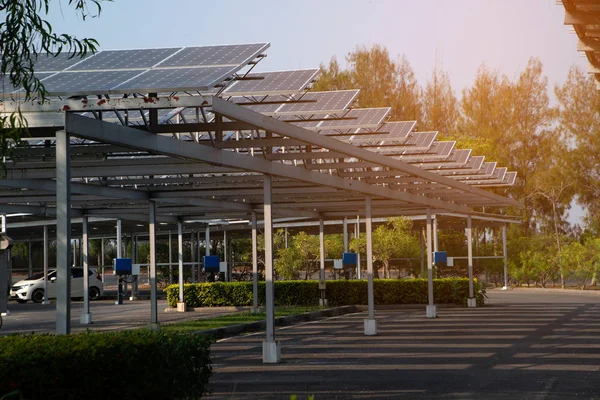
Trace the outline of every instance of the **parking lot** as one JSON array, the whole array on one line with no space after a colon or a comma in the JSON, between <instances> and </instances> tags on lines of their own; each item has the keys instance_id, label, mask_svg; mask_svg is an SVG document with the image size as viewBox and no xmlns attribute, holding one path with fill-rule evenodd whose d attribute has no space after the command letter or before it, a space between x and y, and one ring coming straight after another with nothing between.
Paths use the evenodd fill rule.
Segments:
<instances>
[{"instance_id":1,"label":"parking lot","mask_svg":"<svg viewBox=\"0 0 600 400\"><path fill-rule=\"evenodd\" d=\"M315 394L315 399L408 398L481 399L562 399L571 398L600 399L600 292L520 289L510 291L490 290L485 308L440 307L438 319L425 319L423 305L377 310L378 336L363 336L363 312L280 328L275 335L281 343L282 363L275 365L263 365L261 349L264 332L224 339L213 345L214 371L210 386L212 399L288 399L295 394L301 400ZM115 306L113 299L91 302L94 325L79 324L83 303L74 301L72 308L72 331L129 329L147 325L150 320L150 303L144 299ZM55 305L19 304L10 302L11 315L5 317L1 335L19 332L53 332L55 328ZM159 305L161 323L220 315L240 311L232 307L205 309L187 313L163 312L167 305L162 299Z\"/></svg>"},{"instance_id":2,"label":"parking lot","mask_svg":"<svg viewBox=\"0 0 600 400\"><path fill-rule=\"evenodd\" d=\"M391 399L395 398L478 399L541 399L600 398L600 293L524 290L503 291L491 290L487 306L478 309L455 308L440 308L438 319L425 319L423 307L377 311L378 335L370 337L363 336L364 312L280 329L276 332L277 340L281 341L282 362L277 365L262 365L261 345L264 333L226 339L212 346L215 363L211 386L214 399L288 399L295 394L301 400L315 394L315 399Z\"/></svg>"},{"instance_id":3,"label":"parking lot","mask_svg":"<svg viewBox=\"0 0 600 400\"><path fill-rule=\"evenodd\" d=\"M123 305L115 305L115 300L102 300L89 303L94 324L88 325L81 324L79 320L83 312L83 301L72 301L71 318L72 333L89 330L99 331L111 330L132 329L147 326L150 322L150 302L146 300L129 301L125 300ZM5 335L15 333L54 333L56 328L56 306L54 300L48 305L29 303L21 304L11 301L9 305L10 315L3 318L3 324L0 335ZM205 318L227 314L243 310L233 307L222 307L198 309L192 312L180 313L163 311L168 308L167 300L158 300L159 322L166 323L192 319Z\"/></svg>"}]
</instances>

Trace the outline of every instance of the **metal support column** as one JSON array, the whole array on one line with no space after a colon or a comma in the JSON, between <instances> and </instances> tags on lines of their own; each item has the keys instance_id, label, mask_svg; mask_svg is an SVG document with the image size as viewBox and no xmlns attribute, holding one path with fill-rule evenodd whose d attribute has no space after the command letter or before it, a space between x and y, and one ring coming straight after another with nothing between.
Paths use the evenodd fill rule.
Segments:
<instances>
[{"instance_id":1,"label":"metal support column","mask_svg":"<svg viewBox=\"0 0 600 400\"><path fill-rule=\"evenodd\" d=\"M173 282L173 275L172 256L172 235L170 231L169 233L169 283L172 284Z\"/></svg>"},{"instance_id":2,"label":"metal support column","mask_svg":"<svg viewBox=\"0 0 600 400\"><path fill-rule=\"evenodd\" d=\"M422 279L425 275L425 248L424 250L425 244L425 237L424 239L425 234L424 229L420 229L419 233L420 237L420 252L421 272L420 276Z\"/></svg>"},{"instance_id":3,"label":"metal support column","mask_svg":"<svg viewBox=\"0 0 600 400\"><path fill-rule=\"evenodd\" d=\"M180 220L178 223L178 253L179 281L179 301L177 307L177 312L186 312L186 305L184 301L184 278L183 255L183 225Z\"/></svg>"},{"instance_id":4,"label":"metal support column","mask_svg":"<svg viewBox=\"0 0 600 400\"><path fill-rule=\"evenodd\" d=\"M120 219L117 220L116 230L117 254L117 258L122 258L122 224ZM117 298L116 305L123 305L123 278L120 276L118 276L118 285ZM114 263L113 266L114 269Z\"/></svg>"},{"instance_id":5,"label":"metal support column","mask_svg":"<svg viewBox=\"0 0 600 400\"><path fill-rule=\"evenodd\" d=\"M156 207L154 202L150 200L149 205L149 274L151 297L151 320L150 329L160 330L158 322L157 288L156 275Z\"/></svg>"},{"instance_id":6,"label":"metal support column","mask_svg":"<svg viewBox=\"0 0 600 400\"><path fill-rule=\"evenodd\" d=\"M56 261L57 279L55 283L57 299L56 302L56 334L70 334L71 328L71 306L70 302L71 288L71 270L72 260L70 259L71 231L70 160L70 138L66 130L56 132L56 211L57 257Z\"/></svg>"},{"instance_id":7,"label":"metal support column","mask_svg":"<svg viewBox=\"0 0 600 400\"><path fill-rule=\"evenodd\" d=\"M48 275L48 248L49 244L48 235L48 225L44 225L43 230L43 254L44 260L43 258L44 278L44 299L42 304L46 305L50 303L48 299L48 279L47 281Z\"/></svg>"},{"instance_id":8,"label":"metal support column","mask_svg":"<svg viewBox=\"0 0 600 400\"><path fill-rule=\"evenodd\" d=\"M138 236L132 234L131 239L131 254L132 262L136 264L140 263L139 262L138 245ZM139 276L137 275L133 277L131 293L129 300L132 301L136 301L138 294L138 280Z\"/></svg>"},{"instance_id":9,"label":"metal support column","mask_svg":"<svg viewBox=\"0 0 600 400\"><path fill-rule=\"evenodd\" d=\"M370 195L366 197L365 205L366 221L366 250L367 268L368 290L368 319L364 319L364 334L369 336L377 334L377 326L374 314L374 293L373 270L372 232L372 218L371 197Z\"/></svg>"},{"instance_id":10,"label":"metal support column","mask_svg":"<svg viewBox=\"0 0 600 400\"><path fill-rule=\"evenodd\" d=\"M260 311L258 303L258 266L257 233L257 217L256 212L252 211L252 265L253 287L253 306L251 312L254 313L259 313Z\"/></svg>"},{"instance_id":11,"label":"metal support column","mask_svg":"<svg viewBox=\"0 0 600 400\"><path fill-rule=\"evenodd\" d=\"M88 248L89 250L88 241L88 217L83 217L82 222L82 256L83 278L83 284L84 306L83 313L80 318L81 324L92 324L92 315L90 311L89 304L89 257Z\"/></svg>"},{"instance_id":12,"label":"metal support column","mask_svg":"<svg viewBox=\"0 0 600 400\"><path fill-rule=\"evenodd\" d=\"M361 279L361 263L360 248L357 248L357 279ZM356 238L359 239L360 237L360 217L361 216L357 215L356 230Z\"/></svg>"},{"instance_id":13,"label":"metal support column","mask_svg":"<svg viewBox=\"0 0 600 400\"><path fill-rule=\"evenodd\" d=\"M343 238L344 252L348 252L348 228L347 217L344 217L343 222Z\"/></svg>"},{"instance_id":14,"label":"metal support column","mask_svg":"<svg viewBox=\"0 0 600 400\"><path fill-rule=\"evenodd\" d=\"M476 307L476 300L474 294L473 269L473 249L472 226L472 217L469 215L467 218L467 239L468 261L469 290L468 307L472 308Z\"/></svg>"},{"instance_id":15,"label":"metal support column","mask_svg":"<svg viewBox=\"0 0 600 400\"><path fill-rule=\"evenodd\" d=\"M105 258L104 243L104 239L100 238L101 244L101 269L102 274L101 276L103 284L105 281Z\"/></svg>"},{"instance_id":16,"label":"metal support column","mask_svg":"<svg viewBox=\"0 0 600 400\"><path fill-rule=\"evenodd\" d=\"M272 177L268 174L264 176L264 226L265 248L265 268L266 302L266 339L263 343L262 347L263 353L263 363L279 363L280 359L280 346L279 342L275 340L274 323L274 292L273 269L273 238L272 215Z\"/></svg>"},{"instance_id":17,"label":"metal support column","mask_svg":"<svg viewBox=\"0 0 600 400\"><path fill-rule=\"evenodd\" d=\"M228 260L227 254L228 250L227 236L227 232L223 230L223 251L224 253L223 260L227 265L227 268L225 272L225 281L227 282L231 281L230 270L230 268L228 264L227 264Z\"/></svg>"},{"instance_id":18,"label":"metal support column","mask_svg":"<svg viewBox=\"0 0 600 400\"><path fill-rule=\"evenodd\" d=\"M196 236L194 232L193 231L190 235L190 246L191 274L192 280L191 278L192 283L196 282L196 267L194 263L195 261L195 251L194 247L195 237Z\"/></svg>"},{"instance_id":19,"label":"metal support column","mask_svg":"<svg viewBox=\"0 0 600 400\"><path fill-rule=\"evenodd\" d=\"M437 252L439 251L438 242L438 224L437 215L434 214L433 217L433 252Z\"/></svg>"},{"instance_id":20,"label":"metal support column","mask_svg":"<svg viewBox=\"0 0 600 400\"><path fill-rule=\"evenodd\" d=\"M325 258L324 235L324 222L323 217L320 217L319 222L319 238L320 258L319 281L320 297L319 301L319 305L323 307L327 306L326 293L326 287L325 264Z\"/></svg>"},{"instance_id":21,"label":"metal support column","mask_svg":"<svg viewBox=\"0 0 600 400\"><path fill-rule=\"evenodd\" d=\"M431 214L428 210L427 214L426 227L426 249L427 255L428 277L428 305L426 308L426 314L427 318L433 318L437 317L436 307L434 304L433 281L433 256L432 233L432 223Z\"/></svg>"},{"instance_id":22,"label":"metal support column","mask_svg":"<svg viewBox=\"0 0 600 400\"><path fill-rule=\"evenodd\" d=\"M508 280L508 268L507 247L507 227L505 223L502 227L502 232L503 250L504 272L504 285L503 290L507 290L509 289Z\"/></svg>"}]
</instances>

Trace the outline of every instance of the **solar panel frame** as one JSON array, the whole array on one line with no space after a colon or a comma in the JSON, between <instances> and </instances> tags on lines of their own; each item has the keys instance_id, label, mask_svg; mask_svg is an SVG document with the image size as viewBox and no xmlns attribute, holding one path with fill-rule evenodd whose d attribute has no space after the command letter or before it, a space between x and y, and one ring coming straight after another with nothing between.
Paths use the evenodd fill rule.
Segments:
<instances>
[{"instance_id":1,"label":"solar panel frame","mask_svg":"<svg viewBox=\"0 0 600 400\"><path fill-rule=\"evenodd\" d=\"M315 80L319 73L319 69L304 69L300 70L291 70L251 73L246 75L247 78L264 78L262 79L239 80L235 81L224 90L223 95L234 96L254 95L252 96L266 95L298 94L307 90Z\"/></svg>"},{"instance_id":2,"label":"solar panel frame","mask_svg":"<svg viewBox=\"0 0 600 400\"><path fill-rule=\"evenodd\" d=\"M305 115L303 114L319 115L337 113L344 111L355 101L359 93L359 90L338 90L340 91L318 92L307 92L293 97L294 100L313 100L316 102L302 103L293 103L283 104L281 108L275 113L278 115Z\"/></svg>"}]
</instances>

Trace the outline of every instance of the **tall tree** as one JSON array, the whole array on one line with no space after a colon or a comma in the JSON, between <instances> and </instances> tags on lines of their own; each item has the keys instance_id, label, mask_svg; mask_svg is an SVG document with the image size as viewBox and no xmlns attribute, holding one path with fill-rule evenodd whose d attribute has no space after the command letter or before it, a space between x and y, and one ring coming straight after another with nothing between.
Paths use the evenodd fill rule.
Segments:
<instances>
[{"instance_id":1,"label":"tall tree","mask_svg":"<svg viewBox=\"0 0 600 400\"><path fill-rule=\"evenodd\" d=\"M364 108L373 107L392 107L390 118L395 121L412 120L420 121L422 113L421 90L411 66L404 55L399 61L395 61L391 58L387 49L379 44L372 47L359 46L345 57L348 64L348 69L341 69L340 64L334 56L327 66L321 64L321 74L318 81L314 86L313 90L327 90L360 89L358 100L360 107Z\"/></svg>"},{"instance_id":2,"label":"tall tree","mask_svg":"<svg viewBox=\"0 0 600 400\"><path fill-rule=\"evenodd\" d=\"M555 93L559 103L559 121L561 130L568 142L572 144L568 170L572 172L571 178L577 187L578 201L588 209L591 221L599 220L600 208L597 201L600 191L600 94L595 87L595 78L586 74L577 67L571 67L566 81L562 86L556 85Z\"/></svg>"},{"instance_id":3,"label":"tall tree","mask_svg":"<svg viewBox=\"0 0 600 400\"><path fill-rule=\"evenodd\" d=\"M436 64L432 72L431 78L427 83L423 95L423 123L420 129L425 130L439 131L442 138L453 137L455 134L458 115L458 103L451 86L449 75L441 69L440 65Z\"/></svg>"}]
</instances>

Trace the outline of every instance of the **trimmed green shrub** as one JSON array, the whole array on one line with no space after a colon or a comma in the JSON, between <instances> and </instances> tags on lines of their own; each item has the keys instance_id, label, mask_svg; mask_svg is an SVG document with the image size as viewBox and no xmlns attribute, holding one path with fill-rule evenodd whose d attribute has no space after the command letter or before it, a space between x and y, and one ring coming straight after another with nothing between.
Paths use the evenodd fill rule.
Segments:
<instances>
[{"instance_id":1,"label":"trimmed green shrub","mask_svg":"<svg viewBox=\"0 0 600 400\"><path fill-rule=\"evenodd\" d=\"M172 398L177 399L200 398L205 391L212 371L209 349L212 339L205 336L182 333L161 333L145 330L102 333L84 333L72 335L19 335L0 338L0 397L17 390L24 399L105 399L120 398L127 399Z\"/></svg>"},{"instance_id":2,"label":"trimmed green shrub","mask_svg":"<svg viewBox=\"0 0 600 400\"><path fill-rule=\"evenodd\" d=\"M184 284L184 300L188 307L243 306L251 306L253 302L252 282L234 282L228 283L219 282L213 283ZM374 280L374 300L376 305L410 304L427 304L427 279L405 279L399 280ZM294 305L311 306L318 305L320 294L318 287L318 281L303 281L276 281L274 293L276 305ZM326 297L330 305L334 306L367 304L367 280L336 280L327 282ZM469 279L463 278L445 278L443 279L434 279L434 298L436 304L454 304L467 305ZM179 285L171 285L165 289L170 307L176 307L179 297ZM484 305L485 291L479 281L475 280L474 287L478 305ZM265 282L259 282L259 302L264 305L265 293Z\"/></svg>"}]
</instances>

